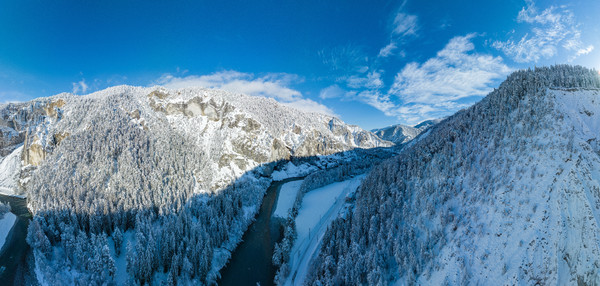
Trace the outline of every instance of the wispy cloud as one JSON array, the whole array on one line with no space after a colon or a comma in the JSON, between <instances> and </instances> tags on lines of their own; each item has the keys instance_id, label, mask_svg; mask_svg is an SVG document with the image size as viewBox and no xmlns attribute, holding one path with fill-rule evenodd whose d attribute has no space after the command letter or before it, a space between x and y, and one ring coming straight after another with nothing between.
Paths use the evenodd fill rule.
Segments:
<instances>
[{"instance_id":1,"label":"wispy cloud","mask_svg":"<svg viewBox=\"0 0 600 286\"><path fill-rule=\"evenodd\" d=\"M314 112L335 116L335 113L329 108L324 105L304 97L301 92L290 87L291 85L299 83L303 80L295 75L280 73L271 73L257 77L253 74L234 71L223 71L205 75L191 75L183 77L178 77L171 74L166 74L160 77L155 83L172 89L191 87L200 87L220 89L238 93L242 93L253 96L259 96L272 98L284 104L303 111Z\"/></svg>"},{"instance_id":2,"label":"wispy cloud","mask_svg":"<svg viewBox=\"0 0 600 286\"><path fill-rule=\"evenodd\" d=\"M416 124L424 120L444 117L472 104L477 100L489 93L498 82L511 71L500 56L495 57L487 54L480 54L475 52L475 47L472 41L476 34L453 37L435 56L422 63L413 62L405 65L396 75L392 86L387 88L381 77L383 70L373 70L341 78L336 85L330 86L321 91L321 98L328 98L341 97L363 102L381 111L388 116L395 117L404 124Z\"/></svg>"},{"instance_id":3,"label":"wispy cloud","mask_svg":"<svg viewBox=\"0 0 600 286\"><path fill-rule=\"evenodd\" d=\"M396 14L392 23L390 37L390 41L387 45L380 49L378 57L385 58L395 54L395 52L399 47L402 40L410 36L416 36L419 28L418 21L418 16L409 14L403 12L401 8Z\"/></svg>"},{"instance_id":4,"label":"wispy cloud","mask_svg":"<svg viewBox=\"0 0 600 286\"><path fill-rule=\"evenodd\" d=\"M486 95L491 89L491 84L496 80L501 78L512 70L504 64L502 58L489 55L484 55L473 52L474 46L471 41L475 34L455 37L434 57L421 64L413 62L408 64L397 74L390 92L396 95L405 103L413 103L430 104L442 102L455 101L466 97Z\"/></svg>"},{"instance_id":5,"label":"wispy cloud","mask_svg":"<svg viewBox=\"0 0 600 286\"><path fill-rule=\"evenodd\" d=\"M517 41L512 38L506 41L495 41L492 46L508 55L515 61L521 63L532 62L536 62L543 58L549 58L555 56L558 52L559 46L570 53L569 62L577 57L589 53L594 49L594 45L587 45L582 42L580 27L571 11L564 6L557 7L551 6L541 12L539 12L533 0L527 0L527 7L522 8L517 17L518 23L525 23L531 25L531 31L523 36Z\"/></svg>"},{"instance_id":6,"label":"wispy cloud","mask_svg":"<svg viewBox=\"0 0 600 286\"><path fill-rule=\"evenodd\" d=\"M341 88L336 84L329 86L321 90L320 93L319 97L323 99L326 99L339 98L345 95L346 91Z\"/></svg>"},{"instance_id":7,"label":"wispy cloud","mask_svg":"<svg viewBox=\"0 0 600 286\"><path fill-rule=\"evenodd\" d=\"M383 82L381 78L381 73L376 71L372 71L365 74L359 75L354 75L350 76L345 79L347 84L350 88L359 89L363 88L372 89L377 89L383 87Z\"/></svg>"},{"instance_id":8,"label":"wispy cloud","mask_svg":"<svg viewBox=\"0 0 600 286\"><path fill-rule=\"evenodd\" d=\"M348 44L350 45L346 45L330 48L326 48L318 52L318 54L324 64L330 68L332 72L347 73L352 73L364 71L367 67L370 58L365 53L362 48L356 45Z\"/></svg>"},{"instance_id":9,"label":"wispy cloud","mask_svg":"<svg viewBox=\"0 0 600 286\"><path fill-rule=\"evenodd\" d=\"M405 12L400 12L396 14L393 23L394 27L393 32L394 35L403 36L412 35L416 35L418 29L417 22L417 16L404 13Z\"/></svg>"},{"instance_id":10,"label":"wispy cloud","mask_svg":"<svg viewBox=\"0 0 600 286\"><path fill-rule=\"evenodd\" d=\"M380 57L387 57L393 54L394 50L398 49L397 48L397 46L395 42L390 42L389 44L382 48L381 49L378 55Z\"/></svg>"},{"instance_id":11,"label":"wispy cloud","mask_svg":"<svg viewBox=\"0 0 600 286\"><path fill-rule=\"evenodd\" d=\"M415 124L421 121L445 116L470 105L475 98L480 98L491 91L495 82L509 73L511 69L503 63L503 58L475 53L472 41L476 34L469 35L452 38L448 44L433 57L421 64L415 62L407 64L396 76L392 87L386 92L379 90L373 90L357 93L357 97L366 103L380 110L386 115L396 117L402 122L409 124Z\"/></svg>"},{"instance_id":12,"label":"wispy cloud","mask_svg":"<svg viewBox=\"0 0 600 286\"><path fill-rule=\"evenodd\" d=\"M76 94L85 93L86 93L89 87L84 78L81 81L75 82L72 83L72 93Z\"/></svg>"}]
</instances>

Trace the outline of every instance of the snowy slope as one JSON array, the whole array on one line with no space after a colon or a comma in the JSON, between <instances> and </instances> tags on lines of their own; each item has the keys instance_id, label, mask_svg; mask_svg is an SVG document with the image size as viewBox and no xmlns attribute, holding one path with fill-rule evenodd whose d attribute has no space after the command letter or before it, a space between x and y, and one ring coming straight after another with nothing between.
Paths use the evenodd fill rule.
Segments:
<instances>
[{"instance_id":1,"label":"snowy slope","mask_svg":"<svg viewBox=\"0 0 600 286\"><path fill-rule=\"evenodd\" d=\"M311 260L331 222L337 217L345 202L345 197L356 190L366 175L360 175L344 181L331 184L308 192L304 197L296 219L297 238L294 242L290 255L290 272L284 285L303 285L306 274Z\"/></svg>"},{"instance_id":2,"label":"snowy slope","mask_svg":"<svg viewBox=\"0 0 600 286\"><path fill-rule=\"evenodd\" d=\"M13 213L9 212L4 214L2 218L0 218L0 249L2 249L3 248L6 241L6 239L10 231L14 225L17 217Z\"/></svg>"},{"instance_id":3,"label":"snowy slope","mask_svg":"<svg viewBox=\"0 0 600 286\"><path fill-rule=\"evenodd\" d=\"M431 129L430 134L408 147L397 157L375 168L358 189L355 210L352 216L336 224L317 259L308 280L309 284L365 284L488 285L516 284L568 285L581 284L594 285L600 283L600 157L597 139L600 134L600 78L597 72L579 67L557 66L529 71L515 72L497 89L476 105L458 113Z\"/></svg>"},{"instance_id":4,"label":"snowy slope","mask_svg":"<svg viewBox=\"0 0 600 286\"><path fill-rule=\"evenodd\" d=\"M370 130L381 139L393 142L398 145L403 144L415 138L415 137L422 131L414 127L398 124L399 125L394 125L379 129Z\"/></svg>"},{"instance_id":5,"label":"snowy slope","mask_svg":"<svg viewBox=\"0 0 600 286\"><path fill-rule=\"evenodd\" d=\"M21 155L22 147L19 147L7 156L0 160L0 193L7 195L14 195L18 187L17 182L19 173L21 169Z\"/></svg>"},{"instance_id":6,"label":"snowy slope","mask_svg":"<svg viewBox=\"0 0 600 286\"><path fill-rule=\"evenodd\" d=\"M296 199L297 194L304 180L296 180L298 181L293 181L282 185L278 195L277 202L275 209L273 212L274 217L286 218L288 215L288 213L293 206Z\"/></svg>"}]
</instances>

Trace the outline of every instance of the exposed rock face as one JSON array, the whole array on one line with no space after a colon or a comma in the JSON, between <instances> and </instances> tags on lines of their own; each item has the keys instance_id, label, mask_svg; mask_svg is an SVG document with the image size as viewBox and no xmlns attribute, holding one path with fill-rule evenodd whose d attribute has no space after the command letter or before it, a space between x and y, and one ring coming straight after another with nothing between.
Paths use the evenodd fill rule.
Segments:
<instances>
[{"instance_id":1,"label":"exposed rock face","mask_svg":"<svg viewBox=\"0 0 600 286\"><path fill-rule=\"evenodd\" d=\"M12 152L16 147L24 141L24 135L11 128L4 126L0 126L0 157L6 156Z\"/></svg>"},{"instance_id":2,"label":"exposed rock face","mask_svg":"<svg viewBox=\"0 0 600 286\"><path fill-rule=\"evenodd\" d=\"M294 156L326 155L357 147L368 148L382 146L391 146L390 142L382 141L371 133L354 126L347 125L338 119L321 115L305 114L261 98L250 98L245 96L205 90L188 90L170 91L162 88L160 91L152 91L147 96L149 105L153 111L166 115L174 128L198 140L198 144L205 146L210 156L218 162L217 167L221 173L230 171L235 178L241 171L249 169L258 165L279 160L286 160ZM227 184L229 179L215 179L216 183L210 189L218 188ZM211 178L218 178L224 176L213 174ZM203 180L210 181L210 177Z\"/></svg>"},{"instance_id":3,"label":"exposed rock face","mask_svg":"<svg viewBox=\"0 0 600 286\"><path fill-rule=\"evenodd\" d=\"M61 114L61 109L65 104L66 102L62 99L57 99L59 100L52 101L46 104L43 108L47 116L51 117L55 119L59 119L59 117Z\"/></svg>"},{"instance_id":4,"label":"exposed rock face","mask_svg":"<svg viewBox=\"0 0 600 286\"><path fill-rule=\"evenodd\" d=\"M272 154L270 159L271 161L275 161L279 159L289 160L291 155L289 148L281 141L278 139L274 139L273 142L271 149L271 154Z\"/></svg>"},{"instance_id":5,"label":"exposed rock face","mask_svg":"<svg viewBox=\"0 0 600 286\"><path fill-rule=\"evenodd\" d=\"M181 114L188 117L203 116L207 117L210 120L219 121L223 113L228 113L232 108L224 102L222 104L218 104L212 99L204 103L200 97L195 97L186 102L179 102L175 103L169 102L165 104L158 104L152 97L162 100L168 97L168 94L156 91L149 94L150 102L150 106L152 106L155 111L162 112L168 115L174 115Z\"/></svg>"},{"instance_id":6,"label":"exposed rock face","mask_svg":"<svg viewBox=\"0 0 600 286\"><path fill-rule=\"evenodd\" d=\"M25 165L29 165L38 166L46 159L47 153L42 145L38 142L39 138L35 134L32 136L28 133L25 140L24 144L25 148L23 150L21 158L24 164Z\"/></svg>"},{"instance_id":7,"label":"exposed rock face","mask_svg":"<svg viewBox=\"0 0 600 286\"><path fill-rule=\"evenodd\" d=\"M17 150L21 150L19 158L23 166L30 166L23 169L19 167L15 172L20 173L15 176L20 179L15 187L11 183L11 189L5 192L12 194L22 194L23 186L28 180L29 175L51 154L52 150L71 133L63 131L58 131L55 133L48 132L48 126L54 126L61 120L64 108L66 104L66 100L62 98L50 98L48 99L40 99L25 103L18 103L14 104L0 105L0 161L5 157ZM23 148L19 149L21 145Z\"/></svg>"}]
</instances>

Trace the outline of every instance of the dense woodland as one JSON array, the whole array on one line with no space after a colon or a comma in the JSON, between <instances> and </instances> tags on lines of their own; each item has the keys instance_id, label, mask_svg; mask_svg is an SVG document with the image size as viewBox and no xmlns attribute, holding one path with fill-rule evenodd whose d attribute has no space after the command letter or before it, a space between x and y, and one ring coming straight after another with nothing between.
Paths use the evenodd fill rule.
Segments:
<instances>
[{"instance_id":1,"label":"dense woodland","mask_svg":"<svg viewBox=\"0 0 600 286\"><path fill-rule=\"evenodd\" d=\"M306 148L299 155L332 151L327 148L349 149L356 144L390 145L374 136L363 138L365 131L339 122L319 121L324 116L307 117L304 113L277 105L271 100L199 90L182 90L181 98L209 102L204 108L215 111L212 118L179 114L173 106L184 108L185 104L173 105L166 93L150 93L145 89L124 86L76 99L64 94L67 104L53 117L47 117L30 130L45 147L46 159L32 172L25 187L34 218L30 226L27 240L34 249L36 264L42 277L57 285L99 285L121 281L125 275L129 284L164 283L168 285L204 284L214 282L221 268L249 225L271 180L268 176L277 162L267 162L245 172L227 185L221 186L231 170L253 164L251 158L268 156L273 150L271 132L288 134L294 148ZM342 159L378 156L380 152L364 154L359 151L291 160L307 161L322 160L323 166L337 166ZM279 115L289 111L287 118L275 118L268 112L257 117L270 130L264 130L249 114L240 114L229 103L244 102L245 109L272 109ZM166 98L164 110L145 103L159 98ZM127 274L118 277L119 260L126 262ZM198 93L209 98L223 96L221 105L212 99L198 98ZM243 145L242 151L226 149L236 144ZM68 134L60 141L56 141L54 134ZM231 168L223 171L221 165ZM298 123L306 129L304 134Z\"/></svg>"},{"instance_id":2,"label":"dense woodland","mask_svg":"<svg viewBox=\"0 0 600 286\"><path fill-rule=\"evenodd\" d=\"M29 229L27 240L36 253L36 262L46 278L55 284L100 285L114 280L115 263L109 254L109 248L114 247L118 255L126 255L127 269L133 284L144 284L152 281L155 273L166 273L168 286L179 281L205 283L211 266L214 249L222 246L233 236L241 236L251 219L244 213L244 208L258 204L268 185L268 180L250 172L217 195L195 195L194 188L197 183L194 172L202 168L201 152L176 134L152 134L132 122L127 114L119 109L100 109L91 122L95 132L80 132L61 142L60 150L35 172L27 189L31 208L35 215ZM125 232L132 233L133 239L124 244ZM103 121L110 117L109 125ZM59 247L53 250L50 246Z\"/></svg>"},{"instance_id":3,"label":"dense woodland","mask_svg":"<svg viewBox=\"0 0 600 286\"><path fill-rule=\"evenodd\" d=\"M428 137L418 137L416 143L397 156L375 167L357 190L356 204L353 213L332 223L323 240L322 247L307 281L311 285L385 285L396 279L414 285L420 277L429 275L444 266L431 263L448 240L463 232L467 236L476 236L485 226L469 224L477 221L475 205L493 199L490 193L501 186L511 188L512 181L508 174L516 159L529 153L527 146L544 149L543 144L529 140L541 131L555 128L553 120L545 120L546 116L554 116L551 102L546 98L547 88L582 89L600 89L600 78L597 71L584 68L562 65L549 68L539 68L515 72L498 88L476 105L458 113L434 127ZM478 258L467 255L459 258L458 280L445 281L451 284L466 284L472 277L468 265ZM519 281L537 281L542 284L547 274L539 273L548 267L541 266L537 268L522 264ZM571 130L556 130L556 136L565 137L566 146L555 146L564 153L573 152ZM464 248L456 253L472 253L474 248L465 241L456 244ZM509 209L501 211L506 216L511 215ZM530 182L535 178L532 171ZM507 272L507 264L502 271Z\"/></svg>"}]
</instances>

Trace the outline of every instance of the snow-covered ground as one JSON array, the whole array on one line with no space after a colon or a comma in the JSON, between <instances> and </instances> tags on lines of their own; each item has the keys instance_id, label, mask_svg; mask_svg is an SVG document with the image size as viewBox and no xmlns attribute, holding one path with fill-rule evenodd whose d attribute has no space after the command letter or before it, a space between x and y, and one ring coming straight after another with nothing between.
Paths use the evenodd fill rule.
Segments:
<instances>
[{"instance_id":1,"label":"snow-covered ground","mask_svg":"<svg viewBox=\"0 0 600 286\"><path fill-rule=\"evenodd\" d=\"M290 256L290 273L284 285L302 285L307 272L310 261L317 249L324 233L329 225L338 215L340 210L343 208L346 196L357 189L360 184L365 177L364 174L342 182L338 182L316 189L307 193L302 200L302 205L296 218L297 239L294 243Z\"/></svg>"},{"instance_id":2,"label":"snow-covered ground","mask_svg":"<svg viewBox=\"0 0 600 286\"><path fill-rule=\"evenodd\" d=\"M600 91L596 90L578 90L576 94L573 92L565 90L550 90L550 92L556 99L557 108L565 114L572 125L577 136L588 142L594 147L598 148L598 141L597 137L600 136Z\"/></svg>"},{"instance_id":3,"label":"snow-covered ground","mask_svg":"<svg viewBox=\"0 0 600 286\"><path fill-rule=\"evenodd\" d=\"M293 162L289 162L280 170L272 172L272 179L275 181L281 181L289 178L305 176L319 169L318 167L305 163L301 165L297 166L292 163Z\"/></svg>"},{"instance_id":4,"label":"snow-covered ground","mask_svg":"<svg viewBox=\"0 0 600 286\"><path fill-rule=\"evenodd\" d=\"M10 231L15 224L17 216L10 212L7 213L3 215L5 216L0 220L0 248L1 250L4 245L7 237Z\"/></svg>"},{"instance_id":5,"label":"snow-covered ground","mask_svg":"<svg viewBox=\"0 0 600 286\"><path fill-rule=\"evenodd\" d=\"M275 210L273 213L273 216L284 218L287 218L289 210L293 207L297 194L304 180L295 181L289 182L281 186L279 193Z\"/></svg>"},{"instance_id":6,"label":"snow-covered ground","mask_svg":"<svg viewBox=\"0 0 600 286\"><path fill-rule=\"evenodd\" d=\"M23 147L21 146L13 151L13 152L4 158L0 160L0 193L7 195L14 195L17 185L17 181L16 179L21 167L21 160L20 156Z\"/></svg>"},{"instance_id":7,"label":"snow-covered ground","mask_svg":"<svg viewBox=\"0 0 600 286\"><path fill-rule=\"evenodd\" d=\"M130 230L123 233L123 240L119 257L116 255L116 251L114 246L114 242L112 237L108 237L108 244L110 251L112 257L115 262L116 269L115 277L115 281L117 285L126 285L128 278L126 266L127 245L129 242L134 249L136 245L135 235L135 231Z\"/></svg>"}]
</instances>

